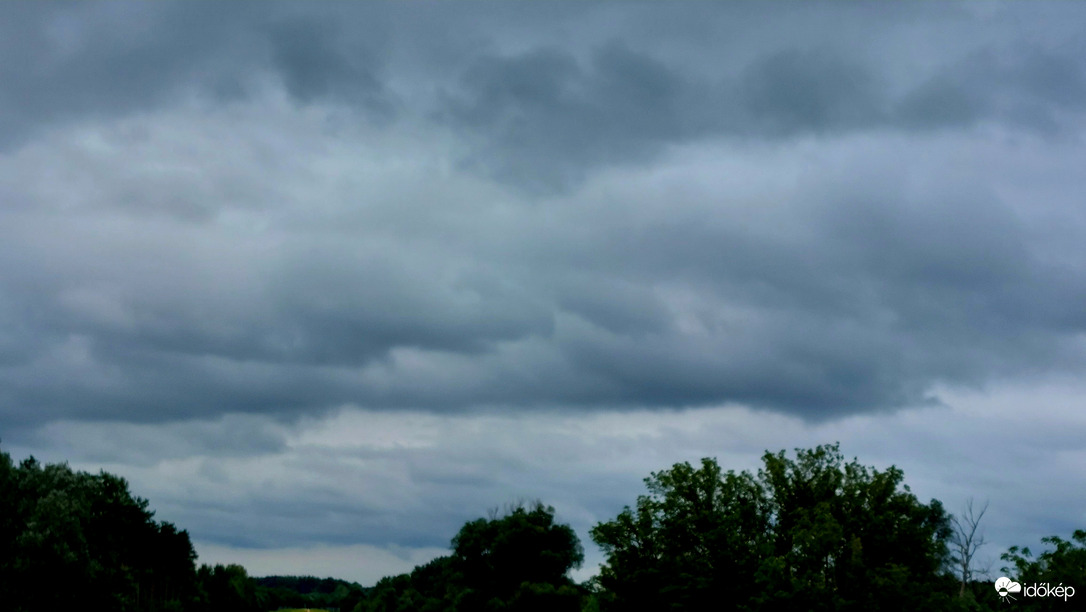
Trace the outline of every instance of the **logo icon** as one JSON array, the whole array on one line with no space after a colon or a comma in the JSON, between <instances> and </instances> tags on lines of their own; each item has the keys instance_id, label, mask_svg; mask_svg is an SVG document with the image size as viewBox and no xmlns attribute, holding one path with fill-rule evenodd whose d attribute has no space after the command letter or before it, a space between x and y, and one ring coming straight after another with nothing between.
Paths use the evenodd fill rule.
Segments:
<instances>
[{"instance_id":1,"label":"logo icon","mask_svg":"<svg viewBox=\"0 0 1086 612\"><path fill-rule=\"evenodd\" d=\"M1022 587L1020 583L1012 581L1010 578L1004 577L1000 577L995 582L995 588L1002 601L1007 602L1016 598L1011 593L1019 593L1022 591Z\"/></svg>"}]
</instances>

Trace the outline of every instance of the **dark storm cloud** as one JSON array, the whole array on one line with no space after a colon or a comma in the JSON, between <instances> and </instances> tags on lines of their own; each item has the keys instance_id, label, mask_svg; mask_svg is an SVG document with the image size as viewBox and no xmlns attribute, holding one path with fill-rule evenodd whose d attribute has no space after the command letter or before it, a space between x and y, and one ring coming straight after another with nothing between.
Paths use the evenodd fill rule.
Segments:
<instances>
[{"instance_id":1,"label":"dark storm cloud","mask_svg":"<svg viewBox=\"0 0 1086 612\"><path fill-rule=\"evenodd\" d=\"M331 98L381 114L392 112L381 77L375 72L376 63L372 50L360 45L347 49L340 37L337 24L312 20L303 18L285 21L272 25L270 38L273 65L281 75L288 93L302 103Z\"/></svg>"},{"instance_id":2,"label":"dark storm cloud","mask_svg":"<svg viewBox=\"0 0 1086 612\"><path fill-rule=\"evenodd\" d=\"M737 402L817 418L924 403L936 383L982 385L995 378L1078 371L1086 283L1079 270L1084 260L1077 141L1086 91L1077 44L1049 18L1037 18L1036 30L1002 38L985 33L964 10L921 9L904 23L838 7L804 27L812 16L699 6L701 29L679 20L650 36L657 9L578 5L576 18L550 8L435 9L424 15L386 5L230 5L201 11L189 5L12 5L3 46L26 61L4 64L8 152L3 159L0 300L0 412L6 426L30 428L52 419L179 420L240 412L292 417L348 403L374 409L681 407ZM992 23L1011 34L1022 15L996 7ZM1014 137L1003 141L979 129L993 125ZM202 100L195 108L176 102L188 95Z\"/></svg>"},{"instance_id":3,"label":"dark storm cloud","mask_svg":"<svg viewBox=\"0 0 1086 612\"><path fill-rule=\"evenodd\" d=\"M902 99L897 113L905 125L926 128L956 127L967 126L988 119L1000 119L1020 124L1048 133L1056 133L1064 123L1062 114L1081 110L1086 101L1086 67L1079 58L1055 53L1035 44L1018 44L1000 48L989 48L977 51L937 71Z\"/></svg>"},{"instance_id":4,"label":"dark storm cloud","mask_svg":"<svg viewBox=\"0 0 1086 612\"><path fill-rule=\"evenodd\" d=\"M255 97L269 76L300 105L329 100L364 112L359 116L386 120L402 111L427 109L448 124L460 126L475 149L464 162L531 193L551 193L574 187L598 167L650 161L672 145L721 135L757 139L846 132L873 128L916 129L971 126L987 118L1016 120L1051 133L1065 124L1064 110L1083 104L1082 62L1073 51L1082 47L1056 28L1051 40L1039 44L1014 28L1024 17L1013 7L988 16L992 31L1006 31L1005 41L983 36L982 22L960 7L879 13L841 8L753 11L748 7L699 8L691 12L631 6L618 24L606 7L588 5L563 11L532 7L484 10L472 5L458 11L436 6L420 11L393 5L256 4L239 2L220 6L101 3L92 5L20 4L6 9L4 45L4 92L0 94L0 135L8 147L25 141L39 127L167 107L199 94L221 102ZM894 46L918 24L930 25L933 34L906 51ZM915 63L909 55L926 56L931 36L948 39L940 61ZM951 38L950 27L978 41L971 47ZM574 45L547 42L572 32L579 34Z\"/></svg>"},{"instance_id":5,"label":"dark storm cloud","mask_svg":"<svg viewBox=\"0 0 1086 612\"><path fill-rule=\"evenodd\" d=\"M610 43L595 51L585 67L573 55L555 48L539 48L514 57L482 57L464 72L459 87L461 95L452 94L446 119L471 131L485 135L480 151L484 163L494 164L492 174L534 191L547 191L557 186L578 182L597 165L616 162L644 160L665 145L694 135L712 123L714 113L725 109L712 109L712 100L694 98L699 94L683 77L663 64L620 43Z\"/></svg>"},{"instance_id":6,"label":"dark storm cloud","mask_svg":"<svg viewBox=\"0 0 1086 612\"><path fill-rule=\"evenodd\" d=\"M979 49L963 57L951 57L906 87L893 86L867 56L848 44L825 44L765 51L739 67L724 56L717 74L686 70L679 65L665 63L649 52L632 50L623 42L603 42L586 60L554 48L538 48L512 56L483 56L464 71L458 84L459 96L451 94L444 117L478 142L476 156L468 161L493 177L533 193L554 193L576 188L595 168L651 161L672 146L714 137L759 141L808 136L848 135L877 129L910 132L938 129L967 130L984 121L1013 123L1046 135L1056 134L1086 102L1083 61L1030 44L1007 44Z\"/></svg>"},{"instance_id":7,"label":"dark storm cloud","mask_svg":"<svg viewBox=\"0 0 1086 612\"><path fill-rule=\"evenodd\" d=\"M242 2L210 5L116 3L23 3L5 6L0 49L5 59L0 74L4 86L0 94L0 148L18 146L44 126L125 115L178 104L197 94L222 102L254 96L264 75L273 75L300 104L326 96L383 116L390 110L379 74L379 51L362 44L342 45L327 9L298 17L288 10L290 5ZM363 10L345 23L368 23ZM380 39L367 36L368 43Z\"/></svg>"},{"instance_id":8,"label":"dark storm cloud","mask_svg":"<svg viewBox=\"0 0 1086 612\"><path fill-rule=\"evenodd\" d=\"M985 121L1015 124L1049 136L1071 127L1069 113L1078 112L1086 100L1083 79L1082 45L1075 34L1054 26L1044 42L1030 38L1031 30L1019 26L1023 16L1011 8L986 17L994 30L1006 33L1004 39L983 34L980 20L958 10L898 12L896 19L858 11L824 11L812 16L801 10L781 12L778 32L743 9L721 10L695 24L684 22L686 36L700 36L697 51L675 52L680 34L667 27L641 40L606 27L571 50L543 43L500 53L486 47L467 63L441 99L440 119L461 131L476 147L466 163L488 175L533 194L561 193L575 188L596 169L650 162L674 146L713 137L760 141L810 136L831 137L877 130L912 132L936 129L968 130ZM739 47L727 42L728 35L743 41L745 27L768 37ZM631 10L647 23L669 23L663 14L645 15ZM909 32L918 25L928 38ZM629 20L631 30L638 31L636 18Z\"/></svg>"},{"instance_id":9,"label":"dark storm cloud","mask_svg":"<svg viewBox=\"0 0 1086 612\"><path fill-rule=\"evenodd\" d=\"M788 49L760 59L747 67L735 93L742 98L755 134L790 135L801 132L847 131L875 125L885 120L883 92L871 70L858 62L848 61L838 53L821 50Z\"/></svg>"},{"instance_id":10,"label":"dark storm cloud","mask_svg":"<svg viewBox=\"0 0 1086 612\"><path fill-rule=\"evenodd\" d=\"M233 81L240 76L230 65L233 53L219 54L228 49L232 6L217 6L204 13L194 14L186 7L153 5L16 3L5 9L3 44L5 57L16 59L3 62L2 127L5 148L25 140L37 127L54 121L118 115L144 110L186 92L195 80L211 74L216 64L223 66L222 77Z\"/></svg>"},{"instance_id":11,"label":"dark storm cloud","mask_svg":"<svg viewBox=\"0 0 1086 612\"><path fill-rule=\"evenodd\" d=\"M919 162L904 175L892 165L864 167L861 150L838 178L810 170L776 206L744 203L727 194L727 185L743 188L743 181L693 174L682 180L691 191L658 201L652 177L618 176L602 201L573 198L520 212L525 217L498 233L503 216L448 192L452 215L475 221L423 246L401 232L399 245L359 229L356 245L323 233L322 244L256 258L244 249L180 256L184 234L141 247L142 257L97 257L79 283L46 272L38 261L24 260L21 312L7 316L27 328L35 350L4 368L6 423L32 425L54 417L156 421L239 412L292 415L351 402L374 408L417 407L443 411L481 406L698 406L733 401L815 418L922 403L935 382L982 385L989 379L1046 370L1073 371L1081 356L1073 341L1086 322L1077 307L1086 295L1086 284L1076 270L1085 256L1080 248L1063 251L1062 260L1046 260L1017 212L980 182L941 160ZM775 172L752 173L730 161L734 177L772 182ZM142 270L148 257L170 273L161 277ZM238 275L217 270L220 260L242 265ZM82 266L55 253L70 271ZM122 253L136 247L113 244L109 249ZM921 175L928 185L911 185Z\"/></svg>"}]
</instances>

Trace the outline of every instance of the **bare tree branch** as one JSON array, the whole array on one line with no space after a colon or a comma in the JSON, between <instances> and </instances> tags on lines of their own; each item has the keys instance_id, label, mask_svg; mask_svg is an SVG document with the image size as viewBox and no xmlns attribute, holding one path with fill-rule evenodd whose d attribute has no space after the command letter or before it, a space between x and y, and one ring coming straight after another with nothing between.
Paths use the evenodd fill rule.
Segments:
<instances>
[{"instance_id":1,"label":"bare tree branch","mask_svg":"<svg viewBox=\"0 0 1086 612\"><path fill-rule=\"evenodd\" d=\"M960 596L964 596L966 587L971 581L976 570L974 563L977 550L986 543L983 532L978 530L981 521L989 506L989 501L985 502L978 512L974 507L974 499L968 498L965 511L961 516L951 516L951 525L953 530L950 540L952 564L961 580Z\"/></svg>"}]
</instances>

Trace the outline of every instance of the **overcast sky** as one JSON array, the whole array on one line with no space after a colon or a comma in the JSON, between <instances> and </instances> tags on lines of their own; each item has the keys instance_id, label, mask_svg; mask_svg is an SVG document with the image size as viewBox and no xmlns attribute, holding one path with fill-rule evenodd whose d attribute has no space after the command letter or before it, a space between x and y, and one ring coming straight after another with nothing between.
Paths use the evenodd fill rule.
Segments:
<instances>
[{"instance_id":1,"label":"overcast sky","mask_svg":"<svg viewBox=\"0 0 1086 612\"><path fill-rule=\"evenodd\" d=\"M401 3L26 3L0 4L0 434L5 452L122 474L164 519L189 530L203 562L241 562L253 573L332 575L368 584L444 553L460 525L516 499L541 499L578 530L588 556L582 579L602 560L586 532L636 500L648 472L713 455L727 469L755 469L763 452L835 442L866 465L901 467L914 492L958 512L970 497L989 501L986 556L998 572L1000 551L1086 526L1086 11L1083 4Z\"/></svg>"}]
</instances>

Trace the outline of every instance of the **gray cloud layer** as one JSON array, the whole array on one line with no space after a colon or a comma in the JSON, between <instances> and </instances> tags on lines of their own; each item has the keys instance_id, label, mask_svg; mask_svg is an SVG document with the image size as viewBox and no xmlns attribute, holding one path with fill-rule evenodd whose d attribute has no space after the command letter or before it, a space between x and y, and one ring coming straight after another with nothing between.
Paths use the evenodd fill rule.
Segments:
<instances>
[{"instance_id":1,"label":"gray cloud layer","mask_svg":"<svg viewBox=\"0 0 1086 612\"><path fill-rule=\"evenodd\" d=\"M801 9L699 6L686 16L662 7L450 7L238 4L223 6L95 4L5 6L4 66L0 302L0 418L7 428L35 426L55 418L173 420L240 412L292 417L349 403L375 409L682 407L736 402L817 418L923 403L935 383L981 386L993 380L1081 370L1086 287L1080 206L1084 88L1081 40L1066 26L1078 6L1032 12L1019 7L895 7L891 17L862 6Z\"/></svg>"},{"instance_id":2,"label":"gray cloud layer","mask_svg":"<svg viewBox=\"0 0 1086 612\"><path fill-rule=\"evenodd\" d=\"M736 407L663 413L651 411L461 415L348 410L293 425L275 425L258 416L232 416L209 421L161 424L59 422L42 429L32 442L40 452L73 460L75 466L121 472L131 479L135 490L150 497L160 517L191 529L203 562L243 562L252 572L333 575L368 583L444 553L455 530L496 505L521 498L541 497L558 508L560 520L571 523L586 542L588 565L580 579L594 572L601 555L587 540L588 529L644 493L642 477L671 463L713 455L730 470L756 469L763 449L810 447L830 439L840 439L843 451L869 465L902 467L913 491L922 499L937 498L957 512L969 497L992 502L983 526L989 544L979 551L980 566L993 561L1010 545L1034 545L1045 535L1066 534L1081 525L1084 489L1082 440L1086 425L1080 411L1081 383L1004 388L980 394L939 391L947 406L906 409L890 415L862 415L820 424Z\"/></svg>"}]
</instances>

